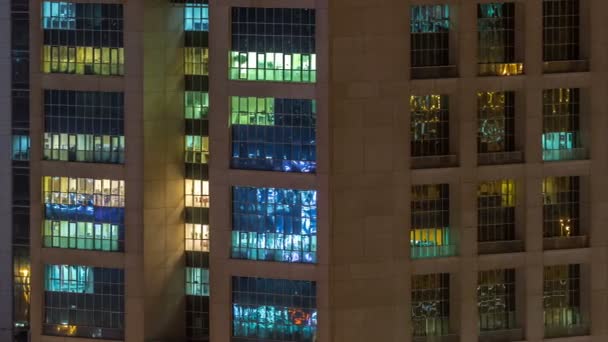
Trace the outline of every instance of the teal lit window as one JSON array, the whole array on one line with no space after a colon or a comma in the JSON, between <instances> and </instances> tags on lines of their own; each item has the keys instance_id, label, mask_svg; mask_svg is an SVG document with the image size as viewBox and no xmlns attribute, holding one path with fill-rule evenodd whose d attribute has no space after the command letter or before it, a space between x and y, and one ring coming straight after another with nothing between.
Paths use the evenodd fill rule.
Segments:
<instances>
[{"instance_id":1,"label":"teal lit window","mask_svg":"<svg viewBox=\"0 0 608 342\"><path fill-rule=\"evenodd\" d=\"M209 95L207 92L191 91L185 91L185 119L207 119L209 110Z\"/></svg>"},{"instance_id":2,"label":"teal lit window","mask_svg":"<svg viewBox=\"0 0 608 342\"><path fill-rule=\"evenodd\" d=\"M184 11L184 31L209 31L209 19L208 4L186 4Z\"/></svg>"},{"instance_id":3,"label":"teal lit window","mask_svg":"<svg viewBox=\"0 0 608 342\"><path fill-rule=\"evenodd\" d=\"M44 29L68 29L72 30L76 28L76 7L75 3L54 1L43 1L42 6L42 23Z\"/></svg>"},{"instance_id":4,"label":"teal lit window","mask_svg":"<svg viewBox=\"0 0 608 342\"><path fill-rule=\"evenodd\" d=\"M47 265L46 270L45 289L46 291L79 293L94 293L93 286L94 279L92 267L83 266L61 265Z\"/></svg>"},{"instance_id":5,"label":"teal lit window","mask_svg":"<svg viewBox=\"0 0 608 342\"><path fill-rule=\"evenodd\" d=\"M209 159L209 136L201 136L185 135L185 162L190 163L207 164Z\"/></svg>"},{"instance_id":6,"label":"teal lit window","mask_svg":"<svg viewBox=\"0 0 608 342\"><path fill-rule=\"evenodd\" d=\"M434 184L432 185L416 185L412 187L411 216L410 245L412 258L424 258L450 256L455 254L455 247L452 242L450 226L449 195L449 184Z\"/></svg>"},{"instance_id":7,"label":"teal lit window","mask_svg":"<svg viewBox=\"0 0 608 342\"><path fill-rule=\"evenodd\" d=\"M584 156L580 141L579 113L580 105L580 91L576 88L561 88L559 89L549 89L543 91L543 132L542 139L543 161L552 161L578 159L582 159Z\"/></svg>"},{"instance_id":8,"label":"teal lit window","mask_svg":"<svg viewBox=\"0 0 608 342\"><path fill-rule=\"evenodd\" d=\"M435 274L415 275L412 277L411 300L411 316L414 337L433 336L444 336L449 334L449 326L450 276L446 273L440 274Z\"/></svg>"},{"instance_id":9,"label":"teal lit window","mask_svg":"<svg viewBox=\"0 0 608 342\"><path fill-rule=\"evenodd\" d=\"M410 20L411 32L411 66L415 67L449 65L449 42L450 20L450 10L448 5L443 4L441 5L417 5L411 7L411 16Z\"/></svg>"},{"instance_id":10,"label":"teal lit window","mask_svg":"<svg viewBox=\"0 0 608 342\"><path fill-rule=\"evenodd\" d=\"M234 341L245 341L312 342L316 340L317 317L316 300L316 283L311 281L238 277L232 277L232 322Z\"/></svg>"},{"instance_id":11,"label":"teal lit window","mask_svg":"<svg viewBox=\"0 0 608 342\"><path fill-rule=\"evenodd\" d=\"M12 140L12 160L29 160L30 144L30 137L27 135L13 135Z\"/></svg>"},{"instance_id":12,"label":"teal lit window","mask_svg":"<svg viewBox=\"0 0 608 342\"><path fill-rule=\"evenodd\" d=\"M316 79L315 13L315 9L269 8L249 8L233 7L232 12L232 46L229 56L229 78L233 80L295 82L315 83Z\"/></svg>"},{"instance_id":13,"label":"teal lit window","mask_svg":"<svg viewBox=\"0 0 608 342\"><path fill-rule=\"evenodd\" d=\"M185 288L186 295L203 296L209 296L209 270L207 269L191 267L186 267L186 290Z\"/></svg>"}]
</instances>

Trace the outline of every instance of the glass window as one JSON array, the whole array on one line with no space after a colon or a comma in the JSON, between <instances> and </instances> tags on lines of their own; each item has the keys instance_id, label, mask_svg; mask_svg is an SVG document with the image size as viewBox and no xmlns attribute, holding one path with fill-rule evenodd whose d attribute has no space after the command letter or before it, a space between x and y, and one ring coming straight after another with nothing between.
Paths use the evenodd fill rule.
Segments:
<instances>
[{"instance_id":1,"label":"glass window","mask_svg":"<svg viewBox=\"0 0 608 342\"><path fill-rule=\"evenodd\" d=\"M75 3L54 1L42 1L42 25L44 29L68 29L72 30L76 28L76 7Z\"/></svg>"},{"instance_id":2,"label":"glass window","mask_svg":"<svg viewBox=\"0 0 608 342\"><path fill-rule=\"evenodd\" d=\"M206 47L185 47L185 75L209 75L209 49Z\"/></svg>"},{"instance_id":3,"label":"glass window","mask_svg":"<svg viewBox=\"0 0 608 342\"><path fill-rule=\"evenodd\" d=\"M411 7L411 67L436 66L449 65L449 42L450 20L450 12L449 5L416 5Z\"/></svg>"},{"instance_id":4,"label":"glass window","mask_svg":"<svg viewBox=\"0 0 608 342\"><path fill-rule=\"evenodd\" d=\"M482 271L478 272L478 284L477 288L479 321L479 326L481 331L486 331L507 330L515 328L516 324L515 309L515 269L501 269L499 270Z\"/></svg>"},{"instance_id":5,"label":"glass window","mask_svg":"<svg viewBox=\"0 0 608 342\"><path fill-rule=\"evenodd\" d=\"M98 338L112 340L122 340L124 336L124 271L119 269L95 268L86 266L66 265L46 265L45 271L44 317L42 334L47 335L92 338Z\"/></svg>"},{"instance_id":6,"label":"glass window","mask_svg":"<svg viewBox=\"0 0 608 342\"><path fill-rule=\"evenodd\" d=\"M313 190L303 190L268 188L233 187L233 197L232 258L243 259L303 263L315 263L317 246L317 192Z\"/></svg>"},{"instance_id":7,"label":"glass window","mask_svg":"<svg viewBox=\"0 0 608 342\"><path fill-rule=\"evenodd\" d=\"M479 183L477 195L478 209L478 242L515 240L515 184L514 180L497 180Z\"/></svg>"},{"instance_id":8,"label":"glass window","mask_svg":"<svg viewBox=\"0 0 608 342\"><path fill-rule=\"evenodd\" d=\"M207 269L190 267L186 267L186 295L203 296L209 296L209 270Z\"/></svg>"},{"instance_id":9,"label":"glass window","mask_svg":"<svg viewBox=\"0 0 608 342\"><path fill-rule=\"evenodd\" d=\"M515 147L514 107L514 92L478 92L477 96L478 102L478 153L484 153L507 152L514 151Z\"/></svg>"},{"instance_id":10,"label":"glass window","mask_svg":"<svg viewBox=\"0 0 608 342\"><path fill-rule=\"evenodd\" d=\"M97 250L106 251L122 251L124 242L124 225L120 224L85 222L72 222L68 221L44 220L43 243L45 247Z\"/></svg>"},{"instance_id":11,"label":"glass window","mask_svg":"<svg viewBox=\"0 0 608 342\"><path fill-rule=\"evenodd\" d=\"M411 132L411 155L414 157L444 155L449 154L449 120L448 97L444 95L429 95L417 96L411 95L410 100Z\"/></svg>"},{"instance_id":12,"label":"glass window","mask_svg":"<svg viewBox=\"0 0 608 342\"><path fill-rule=\"evenodd\" d=\"M543 134L542 138L543 160L548 161L576 159L580 157L575 151L581 147L580 140L579 114L580 104L580 92L578 88L562 88L560 89L549 89L543 91Z\"/></svg>"},{"instance_id":13,"label":"glass window","mask_svg":"<svg viewBox=\"0 0 608 342\"><path fill-rule=\"evenodd\" d=\"M61 73L87 75L92 75L113 76L124 75L124 51L123 47L112 48L108 47L70 46L44 45L42 50L43 56L43 62L42 71L45 73Z\"/></svg>"},{"instance_id":14,"label":"glass window","mask_svg":"<svg viewBox=\"0 0 608 342\"><path fill-rule=\"evenodd\" d=\"M209 159L209 136L201 136L185 135L185 162L190 163L194 163L207 164Z\"/></svg>"},{"instance_id":15,"label":"glass window","mask_svg":"<svg viewBox=\"0 0 608 342\"><path fill-rule=\"evenodd\" d=\"M186 190L185 188L186 203L185 207L198 207L209 208L209 182L205 180L191 179L186 179L185 182Z\"/></svg>"},{"instance_id":16,"label":"glass window","mask_svg":"<svg viewBox=\"0 0 608 342\"><path fill-rule=\"evenodd\" d=\"M236 277L232 277L232 322L233 329L232 334L235 339L251 341L304 342L312 342L316 340L317 315L316 302L316 283L311 281Z\"/></svg>"},{"instance_id":17,"label":"glass window","mask_svg":"<svg viewBox=\"0 0 608 342\"><path fill-rule=\"evenodd\" d=\"M209 31L209 19L208 4L194 4L190 3L185 5L184 12L184 31Z\"/></svg>"},{"instance_id":18,"label":"glass window","mask_svg":"<svg viewBox=\"0 0 608 342\"><path fill-rule=\"evenodd\" d=\"M411 258L417 258L437 257L454 255L455 249L452 243L449 222L449 184L439 184L437 185L418 185L412 186L411 217L410 243L411 249Z\"/></svg>"},{"instance_id":19,"label":"glass window","mask_svg":"<svg viewBox=\"0 0 608 342\"><path fill-rule=\"evenodd\" d=\"M31 279L31 271L29 253L29 245L21 246L13 245L13 319L15 328L28 328L30 319L29 313L30 309L29 307L31 295L30 283ZM29 220L29 214L27 218Z\"/></svg>"},{"instance_id":20,"label":"glass window","mask_svg":"<svg viewBox=\"0 0 608 342\"><path fill-rule=\"evenodd\" d=\"M209 252L209 225L205 224L185 223L185 235L186 251L196 251Z\"/></svg>"},{"instance_id":21,"label":"glass window","mask_svg":"<svg viewBox=\"0 0 608 342\"><path fill-rule=\"evenodd\" d=\"M495 75L499 76L516 75L523 73L523 65L520 63L515 63L515 4L511 2L505 2L501 3L490 3L478 4L478 63L480 63L480 73L483 75Z\"/></svg>"},{"instance_id":22,"label":"glass window","mask_svg":"<svg viewBox=\"0 0 608 342\"><path fill-rule=\"evenodd\" d=\"M544 267L543 297L545 336L550 337L556 337L570 335L573 331L571 328L581 325L582 321L580 297L580 265L574 264L568 265L546 266Z\"/></svg>"},{"instance_id":23,"label":"glass window","mask_svg":"<svg viewBox=\"0 0 608 342\"><path fill-rule=\"evenodd\" d=\"M232 49L229 54L230 64L229 76L231 80L299 82L316 83L315 9L275 8L252 8L232 7Z\"/></svg>"},{"instance_id":24,"label":"glass window","mask_svg":"<svg viewBox=\"0 0 608 342\"><path fill-rule=\"evenodd\" d=\"M415 275L412 277L411 302L411 315L414 337L431 336L441 336L448 335L449 329L449 304L450 298L449 293L450 287L449 274L445 273L439 274Z\"/></svg>"},{"instance_id":25,"label":"glass window","mask_svg":"<svg viewBox=\"0 0 608 342\"><path fill-rule=\"evenodd\" d=\"M316 105L315 100L244 97L231 97L232 158L231 166L236 169L246 169L291 172L316 172Z\"/></svg>"},{"instance_id":26,"label":"glass window","mask_svg":"<svg viewBox=\"0 0 608 342\"><path fill-rule=\"evenodd\" d=\"M185 91L185 119L207 119L209 110L209 96L207 92L191 91Z\"/></svg>"},{"instance_id":27,"label":"glass window","mask_svg":"<svg viewBox=\"0 0 608 342\"><path fill-rule=\"evenodd\" d=\"M13 135L12 140L12 160L29 160L30 143L30 139L29 135Z\"/></svg>"},{"instance_id":28,"label":"glass window","mask_svg":"<svg viewBox=\"0 0 608 342\"><path fill-rule=\"evenodd\" d=\"M580 33L579 0L543 0L543 61L576 60L580 58L579 50L580 38Z\"/></svg>"},{"instance_id":29,"label":"glass window","mask_svg":"<svg viewBox=\"0 0 608 342\"><path fill-rule=\"evenodd\" d=\"M580 203L579 177L574 176L570 177L548 177L543 180L543 229L545 238L554 237L567 237L580 235L579 227L580 225Z\"/></svg>"}]
</instances>

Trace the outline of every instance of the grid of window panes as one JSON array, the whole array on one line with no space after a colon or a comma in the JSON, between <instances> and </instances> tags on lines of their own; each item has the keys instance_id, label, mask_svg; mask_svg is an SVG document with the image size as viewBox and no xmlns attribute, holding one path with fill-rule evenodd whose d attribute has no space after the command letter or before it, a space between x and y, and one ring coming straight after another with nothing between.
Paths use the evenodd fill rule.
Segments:
<instances>
[{"instance_id":1,"label":"grid of window panes","mask_svg":"<svg viewBox=\"0 0 608 342\"><path fill-rule=\"evenodd\" d=\"M502 180L487 181L479 184L477 193L478 213L478 242L497 241L506 241L515 239L515 180L506 179Z\"/></svg>"},{"instance_id":2,"label":"grid of window panes","mask_svg":"<svg viewBox=\"0 0 608 342\"><path fill-rule=\"evenodd\" d=\"M30 139L29 135L12 135L12 160L25 161L29 160L30 144Z\"/></svg>"},{"instance_id":3,"label":"grid of window panes","mask_svg":"<svg viewBox=\"0 0 608 342\"><path fill-rule=\"evenodd\" d=\"M243 277L232 277L232 342L258 341L311 342L316 341L317 314L316 303L316 282L310 281L255 278Z\"/></svg>"},{"instance_id":4,"label":"grid of window panes","mask_svg":"<svg viewBox=\"0 0 608 342\"><path fill-rule=\"evenodd\" d=\"M509 152L515 149L514 105L514 92L480 92L477 94L478 106L478 153Z\"/></svg>"},{"instance_id":5,"label":"grid of window panes","mask_svg":"<svg viewBox=\"0 0 608 342\"><path fill-rule=\"evenodd\" d=\"M185 5L184 12L184 31L209 31L209 13L208 4L203 4L189 3Z\"/></svg>"},{"instance_id":6,"label":"grid of window panes","mask_svg":"<svg viewBox=\"0 0 608 342\"><path fill-rule=\"evenodd\" d=\"M124 163L125 140L124 135L124 93L114 92L72 91L62 90L44 90L44 121L45 125L44 142L44 158L50 160L105 163Z\"/></svg>"},{"instance_id":7,"label":"grid of window panes","mask_svg":"<svg viewBox=\"0 0 608 342\"><path fill-rule=\"evenodd\" d=\"M411 7L411 16L410 20L411 32L411 67L440 66L449 64L449 42L450 20L450 11L449 6L445 4L439 5L416 5Z\"/></svg>"},{"instance_id":8,"label":"grid of window panes","mask_svg":"<svg viewBox=\"0 0 608 342\"><path fill-rule=\"evenodd\" d=\"M504 2L500 3L492 3L478 4L478 63L509 63L514 61L514 57L515 47L514 48L515 36L514 26L515 18L515 4L511 2Z\"/></svg>"},{"instance_id":9,"label":"grid of window panes","mask_svg":"<svg viewBox=\"0 0 608 342\"><path fill-rule=\"evenodd\" d=\"M441 336L448 335L449 331L449 326L450 276L446 273L435 274L417 275L412 276L411 301L411 315L413 330L413 335L417 337L424 336Z\"/></svg>"},{"instance_id":10,"label":"grid of window panes","mask_svg":"<svg viewBox=\"0 0 608 342\"><path fill-rule=\"evenodd\" d=\"M498 269L478 272L478 282L477 291L478 301L479 323L480 331L507 330L515 328L516 324L516 314L515 307L516 303L515 284L515 269Z\"/></svg>"},{"instance_id":11,"label":"grid of window panes","mask_svg":"<svg viewBox=\"0 0 608 342\"><path fill-rule=\"evenodd\" d=\"M209 136L203 136L185 135L185 162L190 163L194 163L207 164L209 159Z\"/></svg>"},{"instance_id":12,"label":"grid of window panes","mask_svg":"<svg viewBox=\"0 0 608 342\"><path fill-rule=\"evenodd\" d=\"M289 99L246 97L231 97L232 158L231 163L232 168L289 172L315 172L316 168L316 104L314 100L304 99Z\"/></svg>"},{"instance_id":13,"label":"grid of window panes","mask_svg":"<svg viewBox=\"0 0 608 342\"><path fill-rule=\"evenodd\" d=\"M412 258L438 257L451 255L455 252L451 240L450 231L449 188L449 184L434 184L430 185L412 185L411 216L410 245Z\"/></svg>"},{"instance_id":14,"label":"grid of window panes","mask_svg":"<svg viewBox=\"0 0 608 342\"><path fill-rule=\"evenodd\" d=\"M107 251L119 251L123 249L124 235L124 181L120 180L58 177L45 176L43 180L43 194L45 209L45 218L43 230L43 242L45 247L88 249Z\"/></svg>"},{"instance_id":15,"label":"grid of window panes","mask_svg":"<svg viewBox=\"0 0 608 342\"><path fill-rule=\"evenodd\" d=\"M580 33L579 0L543 0L543 60L548 61L571 60L578 60L580 57L579 53Z\"/></svg>"},{"instance_id":16,"label":"grid of window panes","mask_svg":"<svg viewBox=\"0 0 608 342\"><path fill-rule=\"evenodd\" d=\"M562 330L582 324L580 294L580 265L576 264L568 265L545 266L544 270L543 293L544 323L546 335L551 335Z\"/></svg>"},{"instance_id":17,"label":"grid of window panes","mask_svg":"<svg viewBox=\"0 0 608 342\"><path fill-rule=\"evenodd\" d=\"M203 296L209 296L209 269L190 267L186 267L186 290L185 288L186 295Z\"/></svg>"},{"instance_id":18,"label":"grid of window panes","mask_svg":"<svg viewBox=\"0 0 608 342\"><path fill-rule=\"evenodd\" d=\"M571 151L580 147L579 119L580 101L580 89L576 88L561 88L557 89L548 89L543 91L543 134L542 138L543 158L544 161L550 161L564 159L572 159Z\"/></svg>"},{"instance_id":19,"label":"grid of window panes","mask_svg":"<svg viewBox=\"0 0 608 342\"><path fill-rule=\"evenodd\" d=\"M444 95L429 95L417 96L411 95L410 100L411 132L411 155L414 157L444 155L449 154L449 117L448 96Z\"/></svg>"},{"instance_id":20,"label":"grid of window panes","mask_svg":"<svg viewBox=\"0 0 608 342\"><path fill-rule=\"evenodd\" d=\"M185 179L185 207L192 207L209 208L209 181L205 180L195 179Z\"/></svg>"},{"instance_id":21,"label":"grid of window panes","mask_svg":"<svg viewBox=\"0 0 608 342\"><path fill-rule=\"evenodd\" d=\"M124 75L123 8L121 4L100 4L45 1L42 4L42 26L44 30L43 63L42 71L46 73L61 73L107 75Z\"/></svg>"},{"instance_id":22,"label":"grid of window panes","mask_svg":"<svg viewBox=\"0 0 608 342\"><path fill-rule=\"evenodd\" d=\"M317 254L317 192L313 190L304 190L269 188L233 187L233 196L232 213L233 218L232 239L232 258L243 259L300 263L316 263Z\"/></svg>"},{"instance_id":23,"label":"grid of window panes","mask_svg":"<svg viewBox=\"0 0 608 342\"><path fill-rule=\"evenodd\" d=\"M184 51L185 59L185 75L209 75L209 49L206 47L185 47L185 53Z\"/></svg>"},{"instance_id":24,"label":"grid of window panes","mask_svg":"<svg viewBox=\"0 0 608 342\"><path fill-rule=\"evenodd\" d=\"M13 245L13 320L16 328L27 328L29 325L29 305L31 293L30 283L31 279L31 268L29 256L29 246L19 245Z\"/></svg>"},{"instance_id":25,"label":"grid of window panes","mask_svg":"<svg viewBox=\"0 0 608 342\"><path fill-rule=\"evenodd\" d=\"M281 8L254 8L232 7L232 48L230 55L229 77L233 80L295 82L315 83L316 79L315 9Z\"/></svg>"},{"instance_id":26,"label":"grid of window panes","mask_svg":"<svg viewBox=\"0 0 608 342\"><path fill-rule=\"evenodd\" d=\"M565 177L548 177L544 179L542 188L543 194L543 229L544 237L567 237L579 235L580 213L580 201L579 176Z\"/></svg>"},{"instance_id":27,"label":"grid of window panes","mask_svg":"<svg viewBox=\"0 0 608 342\"><path fill-rule=\"evenodd\" d=\"M208 92L194 91L185 91L185 110L184 114L186 119L207 119L209 111L209 96Z\"/></svg>"},{"instance_id":28,"label":"grid of window panes","mask_svg":"<svg viewBox=\"0 0 608 342\"><path fill-rule=\"evenodd\" d=\"M120 269L99 268L71 265L45 265L45 285L43 334L48 335L93 338L97 338L113 340L122 340L124 336L124 271Z\"/></svg>"},{"instance_id":29,"label":"grid of window panes","mask_svg":"<svg viewBox=\"0 0 608 342\"><path fill-rule=\"evenodd\" d=\"M194 251L209 252L209 224L187 223L185 225L186 232L185 241L186 245L185 246L186 251Z\"/></svg>"}]
</instances>

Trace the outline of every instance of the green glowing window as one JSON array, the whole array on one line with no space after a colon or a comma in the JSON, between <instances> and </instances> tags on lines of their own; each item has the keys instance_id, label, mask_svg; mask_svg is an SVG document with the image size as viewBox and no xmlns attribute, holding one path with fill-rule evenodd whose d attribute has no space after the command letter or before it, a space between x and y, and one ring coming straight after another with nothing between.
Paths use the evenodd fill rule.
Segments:
<instances>
[{"instance_id":1,"label":"green glowing window","mask_svg":"<svg viewBox=\"0 0 608 342\"><path fill-rule=\"evenodd\" d=\"M123 225L107 223L77 222L46 220L44 222L44 234L43 238L45 247L64 248L93 250L110 251L119 251L123 249Z\"/></svg>"},{"instance_id":2,"label":"green glowing window","mask_svg":"<svg viewBox=\"0 0 608 342\"><path fill-rule=\"evenodd\" d=\"M207 164L209 159L209 137L205 136L199 136L185 135L185 161L189 163L196 163Z\"/></svg>"},{"instance_id":3,"label":"green glowing window","mask_svg":"<svg viewBox=\"0 0 608 342\"><path fill-rule=\"evenodd\" d=\"M428 336L441 336L448 335L449 325L449 304L450 298L449 294L450 286L450 275L446 273L435 274L415 275L412 277L411 300L411 315L413 330L413 335L417 337Z\"/></svg>"},{"instance_id":4,"label":"green glowing window","mask_svg":"<svg viewBox=\"0 0 608 342\"><path fill-rule=\"evenodd\" d=\"M252 8L232 7L232 46L229 55L229 78L233 80L295 82L316 83L315 10L311 9L271 8Z\"/></svg>"},{"instance_id":5,"label":"green glowing window","mask_svg":"<svg viewBox=\"0 0 608 342\"><path fill-rule=\"evenodd\" d=\"M207 269L190 267L186 267L186 295L203 296L209 296L209 270Z\"/></svg>"},{"instance_id":6,"label":"green glowing window","mask_svg":"<svg viewBox=\"0 0 608 342\"><path fill-rule=\"evenodd\" d=\"M208 117L209 107L209 96L207 92L191 91L185 91L185 119L205 119Z\"/></svg>"}]
</instances>

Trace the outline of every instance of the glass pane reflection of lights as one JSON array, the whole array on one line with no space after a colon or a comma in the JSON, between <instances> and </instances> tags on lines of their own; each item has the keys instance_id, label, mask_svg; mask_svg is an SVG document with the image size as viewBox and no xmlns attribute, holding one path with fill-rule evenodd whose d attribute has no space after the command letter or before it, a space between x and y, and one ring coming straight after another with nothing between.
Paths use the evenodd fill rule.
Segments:
<instances>
[{"instance_id":1,"label":"glass pane reflection of lights","mask_svg":"<svg viewBox=\"0 0 608 342\"><path fill-rule=\"evenodd\" d=\"M232 258L299 263L315 263L317 246L317 192L313 190L303 190L268 188L233 187L233 207Z\"/></svg>"}]
</instances>

